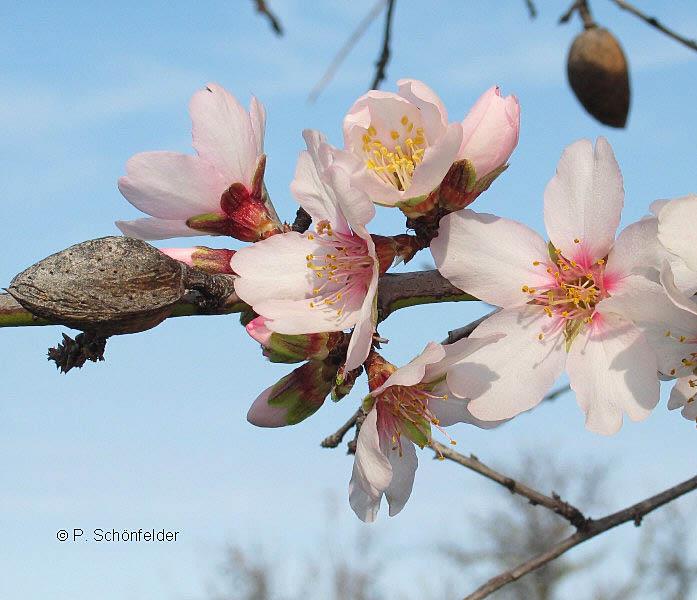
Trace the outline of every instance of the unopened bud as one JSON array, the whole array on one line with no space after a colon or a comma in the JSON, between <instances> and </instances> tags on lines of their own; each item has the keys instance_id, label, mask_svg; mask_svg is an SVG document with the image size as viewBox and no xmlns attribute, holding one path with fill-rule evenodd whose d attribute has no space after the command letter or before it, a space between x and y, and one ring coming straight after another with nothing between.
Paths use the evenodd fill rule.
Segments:
<instances>
[{"instance_id":1,"label":"unopened bud","mask_svg":"<svg viewBox=\"0 0 697 600\"><path fill-rule=\"evenodd\" d=\"M368 383L370 391L372 391L378 388L396 371L396 366L385 359L378 353L372 350L369 355L365 363L365 365L368 377Z\"/></svg>"},{"instance_id":2,"label":"unopened bud","mask_svg":"<svg viewBox=\"0 0 697 600\"><path fill-rule=\"evenodd\" d=\"M454 162L438 189L439 205L444 212L453 212L466 207L474 201L482 192L486 191L497 177L506 169L508 165L502 164L480 178L473 164L468 158Z\"/></svg>"},{"instance_id":3,"label":"unopened bud","mask_svg":"<svg viewBox=\"0 0 697 600\"><path fill-rule=\"evenodd\" d=\"M339 401L350 393L356 381L363 371L363 367L361 366L351 371L342 373L342 376L336 378L335 383L331 391L332 400L335 402Z\"/></svg>"},{"instance_id":4,"label":"unopened bud","mask_svg":"<svg viewBox=\"0 0 697 600\"><path fill-rule=\"evenodd\" d=\"M337 371L337 365L329 361L308 361L267 389L254 401L248 413L247 418L250 423L262 427L278 427L296 424L304 420L318 410L332 389Z\"/></svg>"},{"instance_id":5,"label":"unopened bud","mask_svg":"<svg viewBox=\"0 0 697 600\"><path fill-rule=\"evenodd\" d=\"M254 319L246 325L246 329L250 336L262 345L264 354L271 362L282 363L294 363L309 360L322 360L345 339L343 332L330 332L290 335L273 332L266 327L266 319L260 316Z\"/></svg>"},{"instance_id":6,"label":"unopened bud","mask_svg":"<svg viewBox=\"0 0 697 600\"><path fill-rule=\"evenodd\" d=\"M187 220L187 225L192 229L216 235L227 235L246 242L256 242L282 231L282 226L273 208L263 183L266 159L263 155L259 160L250 190L241 182L234 182L221 196L220 205L222 213L209 213L196 216Z\"/></svg>"}]
</instances>

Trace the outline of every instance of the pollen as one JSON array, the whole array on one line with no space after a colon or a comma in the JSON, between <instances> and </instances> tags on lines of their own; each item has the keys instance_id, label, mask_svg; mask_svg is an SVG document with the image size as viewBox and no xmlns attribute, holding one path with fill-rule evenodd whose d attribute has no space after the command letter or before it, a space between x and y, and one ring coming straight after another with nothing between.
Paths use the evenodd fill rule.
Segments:
<instances>
[{"instance_id":1,"label":"pollen","mask_svg":"<svg viewBox=\"0 0 697 600\"><path fill-rule=\"evenodd\" d=\"M405 114L399 121L401 126L386 133L387 139L377 138L378 132L372 124L361 138L363 143L362 148L366 168L375 174L378 179L400 191L404 191L410 186L415 170L423 160L427 145L423 128L416 127Z\"/></svg>"}]
</instances>

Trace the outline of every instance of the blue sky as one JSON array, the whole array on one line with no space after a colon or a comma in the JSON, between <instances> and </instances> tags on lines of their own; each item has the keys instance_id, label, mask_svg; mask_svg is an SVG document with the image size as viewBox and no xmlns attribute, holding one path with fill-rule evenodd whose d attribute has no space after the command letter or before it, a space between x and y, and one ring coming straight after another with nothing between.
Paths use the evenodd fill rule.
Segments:
<instances>
[{"instance_id":1,"label":"blue sky","mask_svg":"<svg viewBox=\"0 0 697 600\"><path fill-rule=\"evenodd\" d=\"M61 377L45 359L45 350L61 337L57 327L0 331L3 365L0 404L0 597L107 600L200 597L226 541L259 544L280 556L311 551L323 529L324 503L329 490L342 500L337 510L342 543L349 544L355 527L345 496L352 461L341 452L319 449L319 441L352 413L363 388L293 429L260 431L245 422L247 407L258 392L286 372L288 367L267 364L233 317L174 319L147 333L110 339L106 362ZM138 151L162 149L190 152L189 96L208 81L218 81L245 102L253 92L267 106L267 183L280 214L289 220L296 211L288 190L305 127L321 129L338 145L342 115L370 81L382 24L374 24L315 105L305 99L346 36L373 4L373 0L311 4L299 0L271 1L288 33L277 39L247 1L194 4L163 2L4 2L0 11L0 157L4 214L0 229L5 249L0 260L0 285L40 258L81 240L117 233L112 221L139 216L115 188L127 158ZM568 1L539 2L542 15L530 23L523 1L461 3L453 0L436 4L398 1L387 90L402 76L421 78L439 92L454 119L461 118L482 91L494 83L519 96L522 108L522 135L509 169L474 208L515 218L542 230L542 192L565 145L581 137L608 136L626 177L625 225L643 215L651 201L695 192L697 56L607 2L596 2L596 20L613 28L629 56L634 97L627 130L606 129L584 114L565 83L565 54L579 24L555 25ZM582 414L570 394L492 432L454 427L460 448L496 465L511 464L524 448L550 449L563 460L610 462L610 510L695 474L695 428L661 404L645 423L627 423L619 434L608 439L584 431ZM398 518L382 516L373 528L385 547L467 537L477 531L475 515L492 501L491 485L452 465L435 462L424 452L412 499ZM391 340L385 354L396 363L406 362L427 343L482 314L484 306L471 304L423 307L393 314L380 331ZM56 530L75 528L168 528L182 531L179 542L167 546L71 544L55 541ZM641 3L687 34L697 35L697 18L692 1ZM407 557L390 563L384 576L391 589L404 590L406 570L414 580L429 581L433 560ZM402 232L403 219L384 209L374 221L374 232ZM639 539L628 526L607 536L607 542L626 551ZM477 582L459 576L456 590L465 592ZM619 560L606 568L623 569Z\"/></svg>"}]
</instances>

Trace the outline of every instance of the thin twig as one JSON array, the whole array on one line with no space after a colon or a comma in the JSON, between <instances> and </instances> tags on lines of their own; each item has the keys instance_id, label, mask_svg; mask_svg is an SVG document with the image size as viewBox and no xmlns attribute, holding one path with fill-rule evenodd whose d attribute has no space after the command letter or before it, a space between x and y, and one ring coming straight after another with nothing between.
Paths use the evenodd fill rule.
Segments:
<instances>
[{"instance_id":1,"label":"thin twig","mask_svg":"<svg viewBox=\"0 0 697 600\"><path fill-rule=\"evenodd\" d=\"M254 0L257 12L265 16L269 22L270 25L274 31L278 36L283 36L283 29L279 19L277 17L268 7L265 0Z\"/></svg>"},{"instance_id":2,"label":"thin twig","mask_svg":"<svg viewBox=\"0 0 697 600\"><path fill-rule=\"evenodd\" d=\"M385 4L386 0L378 0L365 17L360 22L344 44L336 54L329 65L327 69L319 81L312 90L308 96L308 102L314 102L332 79L347 56L366 31L370 25L382 11Z\"/></svg>"},{"instance_id":3,"label":"thin twig","mask_svg":"<svg viewBox=\"0 0 697 600\"><path fill-rule=\"evenodd\" d=\"M567 11L560 17L559 22L560 24L567 23L570 19L574 12L578 12L583 22L585 30L597 27L597 25L593 19L589 8L588 0L575 0Z\"/></svg>"},{"instance_id":4,"label":"thin twig","mask_svg":"<svg viewBox=\"0 0 697 600\"><path fill-rule=\"evenodd\" d=\"M391 31L394 7L396 0L388 0L381 53L376 64L376 70L374 78L371 85L371 89L378 89L380 85L386 77L386 68L389 61L391 52L390 47Z\"/></svg>"},{"instance_id":5,"label":"thin twig","mask_svg":"<svg viewBox=\"0 0 697 600\"><path fill-rule=\"evenodd\" d=\"M534 20L537 16L537 10L533 0L525 0L526 5L528 9L530 18Z\"/></svg>"},{"instance_id":6,"label":"thin twig","mask_svg":"<svg viewBox=\"0 0 697 600\"><path fill-rule=\"evenodd\" d=\"M364 412L361 406L352 416L351 416L347 422L343 425L334 433L326 437L321 443L321 447L328 448L336 448L342 441L347 432L355 426L359 418Z\"/></svg>"},{"instance_id":7,"label":"thin twig","mask_svg":"<svg viewBox=\"0 0 697 600\"><path fill-rule=\"evenodd\" d=\"M586 526L588 520L579 509L563 500L554 492L550 497L512 478L494 470L483 463L474 455L466 456L457 452L450 447L432 440L431 446L437 457L447 459L478 473L508 489L512 493L527 498L532 505L540 505L563 517L579 530L583 530Z\"/></svg>"},{"instance_id":8,"label":"thin twig","mask_svg":"<svg viewBox=\"0 0 697 600\"><path fill-rule=\"evenodd\" d=\"M482 600L506 585L543 566L560 556L572 548L619 525L632 521L638 526L645 515L678 498L692 491L697 489L697 475L679 484L624 509L597 520L587 519L584 529L578 530L573 534L547 550L513 568L502 573L491 579L471 594L466 596L464 600Z\"/></svg>"},{"instance_id":9,"label":"thin twig","mask_svg":"<svg viewBox=\"0 0 697 600\"><path fill-rule=\"evenodd\" d=\"M687 38L666 27L657 18L647 15L634 6L623 0L611 0L620 8L631 13L644 21L644 22L660 31L680 43L693 50L697 51L697 40Z\"/></svg>"},{"instance_id":10,"label":"thin twig","mask_svg":"<svg viewBox=\"0 0 697 600\"><path fill-rule=\"evenodd\" d=\"M451 344L463 338L467 337L482 323L487 319L501 310L501 308L497 308L480 318L473 321L465 326L449 331L447 337L440 343L445 344Z\"/></svg>"}]
</instances>

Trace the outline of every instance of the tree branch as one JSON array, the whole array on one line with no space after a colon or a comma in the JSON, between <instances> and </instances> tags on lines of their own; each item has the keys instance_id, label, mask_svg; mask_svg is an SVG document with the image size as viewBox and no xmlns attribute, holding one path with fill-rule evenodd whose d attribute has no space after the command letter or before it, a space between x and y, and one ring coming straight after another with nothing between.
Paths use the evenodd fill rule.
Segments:
<instances>
[{"instance_id":1,"label":"tree branch","mask_svg":"<svg viewBox=\"0 0 697 600\"><path fill-rule=\"evenodd\" d=\"M338 69L355 45L365 33L369 26L377 17L383 9L386 0L377 0L376 4L372 7L368 14L364 17L334 57L327 69L319 81L311 91L308 97L308 102L314 102L334 76Z\"/></svg>"},{"instance_id":2,"label":"tree branch","mask_svg":"<svg viewBox=\"0 0 697 600\"><path fill-rule=\"evenodd\" d=\"M328 448L336 448L342 442L344 437L357 423L360 417L365 414L361 406L349 419L346 423L339 428L336 432L326 437L321 443L321 447Z\"/></svg>"},{"instance_id":3,"label":"tree branch","mask_svg":"<svg viewBox=\"0 0 697 600\"><path fill-rule=\"evenodd\" d=\"M279 19L277 17L268 7L265 0L254 0L257 12L265 16L269 22L270 25L275 33L279 36L283 36L283 29Z\"/></svg>"},{"instance_id":4,"label":"tree branch","mask_svg":"<svg viewBox=\"0 0 697 600\"><path fill-rule=\"evenodd\" d=\"M381 275L378 291L377 305L381 321L397 310L405 307L438 302L471 301L477 299L451 284L435 270L407 273ZM168 318L201 315L217 315L242 312L249 307L234 294L229 295L229 290L224 289L225 295L216 306L216 298L207 298L207 306L202 306L199 293L192 292L183 297L175 306ZM54 325L58 323L36 317L22 306L8 294L0 292L0 327L10 327Z\"/></svg>"},{"instance_id":5,"label":"tree branch","mask_svg":"<svg viewBox=\"0 0 697 600\"><path fill-rule=\"evenodd\" d=\"M386 68L389 61L391 52L390 49L391 31L394 7L396 0L387 0L387 8L381 53L376 64L376 70L374 78L371 85L371 89L378 89L380 85L386 77Z\"/></svg>"},{"instance_id":6,"label":"tree branch","mask_svg":"<svg viewBox=\"0 0 697 600\"><path fill-rule=\"evenodd\" d=\"M392 313L404 307L441 302L476 301L475 297L454 286L436 270L429 270L409 273L389 274L381 276L378 291L378 309L379 321L383 321Z\"/></svg>"},{"instance_id":7,"label":"tree branch","mask_svg":"<svg viewBox=\"0 0 697 600\"><path fill-rule=\"evenodd\" d=\"M449 460L467 468L503 486L512 493L527 498L532 505L539 505L551 510L568 521L579 530L585 530L588 520L578 508L561 499L554 491L550 497L489 467L483 463L475 455L466 456L457 452L450 447L432 440L431 446L437 457Z\"/></svg>"},{"instance_id":8,"label":"tree branch","mask_svg":"<svg viewBox=\"0 0 697 600\"><path fill-rule=\"evenodd\" d=\"M482 600L506 585L543 566L560 556L572 548L619 525L632 521L639 526L644 516L666 504L692 491L697 489L697 476L696 476L653 496L619 511L597 520L588 519L584 529L579 530L544 552L491 579L471 594L466 596L464 600Z\"/></svg>"},{"instance_id":9,"label":"tree branch","mask_svg":"<svg viewBox=\"0 0 697 600\"><path fill-rule=\"evenodd\" d=\"M636 16L652 27L658 30L687 47L693 50L697 51L697 40L687 38L666 27L657 18L647 15L634 6L624 0L611 0L620 8Z\"/></svg>"},{"instance_id":10,"label":"tree branch","mask_svg":"<svg viewBox=\"0 0 697 600\"><path fill-rule=\"evenodd\" d=\"M537 10L533 0L525 0L526 5L531 19L535 19L537 16Z\"/></svg>"}]
</instances>

